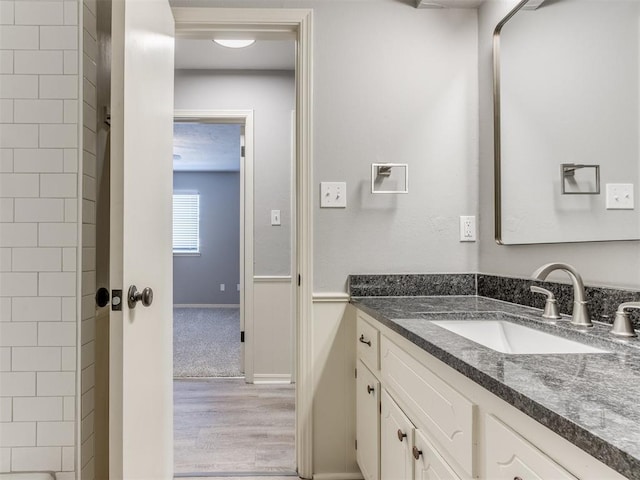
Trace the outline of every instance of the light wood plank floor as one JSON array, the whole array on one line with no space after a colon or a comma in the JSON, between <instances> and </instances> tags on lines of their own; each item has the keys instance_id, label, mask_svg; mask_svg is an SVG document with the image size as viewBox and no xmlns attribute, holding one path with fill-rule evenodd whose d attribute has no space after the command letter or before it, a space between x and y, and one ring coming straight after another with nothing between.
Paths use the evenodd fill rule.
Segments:
<instances>
[{"instance_id":1,"label":"light wood plank floor","mask_svg":"<svg viewBox=\"0 0 640 480\"><path fill-rule=\"evenodd\" d=\"M174 471L176 475L185 474L228 473L229 475L255 472L285 475L295 471L295 391L293 385L256 385L246 384L243 379L219 378L202 379L174 379Z\"/></svg>"}]
</instances>

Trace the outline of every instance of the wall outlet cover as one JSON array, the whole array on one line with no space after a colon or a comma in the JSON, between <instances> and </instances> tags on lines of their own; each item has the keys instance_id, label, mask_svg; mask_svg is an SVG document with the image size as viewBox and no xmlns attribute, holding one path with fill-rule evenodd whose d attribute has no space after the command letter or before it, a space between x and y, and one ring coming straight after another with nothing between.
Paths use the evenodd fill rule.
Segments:
<instances>
[{"instance_id":1,"label":"wall outlet cover","mask_svg":"<svg viewBox=\"0 0 640 480\"><path fill-rule=\"evenodd\" d=\"M476 242L476 216L460 216L460 242Z\"/></svg>"}]
</instances>

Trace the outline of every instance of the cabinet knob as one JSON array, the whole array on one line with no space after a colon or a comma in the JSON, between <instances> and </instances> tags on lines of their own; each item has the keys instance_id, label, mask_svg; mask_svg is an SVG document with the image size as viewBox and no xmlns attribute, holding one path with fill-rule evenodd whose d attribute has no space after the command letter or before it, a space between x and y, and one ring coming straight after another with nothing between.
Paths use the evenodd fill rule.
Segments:
<instances>
[{"instance_id":1,"label":"cabinet knob","mask_svg":"<svg viewBox=\"0 0 640 480\"><path fill-rule=\"evenodd\" d=\"M367 390L368 394L370 394L374 392L375 390L375 388L370 385L367 385Z\"/></svg>"},{"instance_id":2,"label":"cabinet knob","mask_svg":"<svg viewBox=\"0 0 640 480\"><path fill-rule=\"evenodd\" d=\"M359 341L364 344L369 345L367 346L371 347L371 342L370 340L366 340L363 334L361 334L360 338L359 336Z\"/></svg>"},{"instance_id":3,"label":"cabinet knob","mask_svg":"<svg viewBox=\"0 0 640 480\"><path fill-rule=\"evenodd\" d=\"M420 456L422 455L422 451L420 450L415 446L414 446L412 450L412 453L415 460L419 460Z\"/></svg>"},{"instance_id":4,"label":"cabinet knob","mask_svg":"<svg viewBox=\"0 0 640 480\"><path fill-rule=\"evenodd\" d=\"M397 431L398 440L401 442L403 441L403 439L407 437L407 434L402 432L399 428Z\"/></svg>"}]
</instances>

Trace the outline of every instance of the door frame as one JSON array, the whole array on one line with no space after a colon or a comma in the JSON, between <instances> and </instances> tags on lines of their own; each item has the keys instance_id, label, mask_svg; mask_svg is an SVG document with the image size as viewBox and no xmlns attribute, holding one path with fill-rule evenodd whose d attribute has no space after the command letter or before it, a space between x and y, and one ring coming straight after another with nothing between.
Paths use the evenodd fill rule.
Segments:
<instances>
[{"instance_id":1,"label":"door frame","mask_svg":"<svg viewBox=\"0 0 640 480\"><path fill-rule=\"evenodd\" d=\"M203 8L177 7L172 9L174 15L176 37L211 38L215 32L250 33L258 38L262 33L270 35L279 34L287 38L294 38L297 43L296 68L296 109L295 196L296 200L295 267L292 277L298 283L295 314L297 335L296 342L296 459L298 475L303 478L312 478L313 472L313 358L312 327L313 231L312 144L312 9L252 8Z\"/></svg>"},{"instance_id":2,"label":"door frame","mask_svg":"<svg viewBox=\"0 0 640 480\"><path fill-rule=\"evenodd\" d=\"M254 378L253 319L254 298L253 289L254 265L254 203L253 199L254 187L254 110L189 110L175 109L174 114L174 122L185 121L207 123L219 123L240 124L244 126L244 141L245 153L240 165L240 285L240 322L245 332L246 343L242 345L242 364L246 382L252 383Z\"/></svg>"}]
</instances>

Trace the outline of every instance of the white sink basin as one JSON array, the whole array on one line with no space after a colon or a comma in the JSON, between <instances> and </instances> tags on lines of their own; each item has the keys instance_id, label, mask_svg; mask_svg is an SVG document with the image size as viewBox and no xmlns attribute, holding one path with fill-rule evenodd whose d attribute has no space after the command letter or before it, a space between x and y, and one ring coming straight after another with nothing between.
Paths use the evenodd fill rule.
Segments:
<instances>
[{"instance_id":1,"label":"white sink basin","mask_svg":"<svg viewBox=\"0 0 640 480\"><path fill-rule=\"evenodd\" d=\"M610 353L604 350L551 334L530 328L522 325L501 320L445 320L441 321L432 321L432 323L484 346L502 353L515 354L559 354L582 353Z\"/></svg>"}]
</instances>

